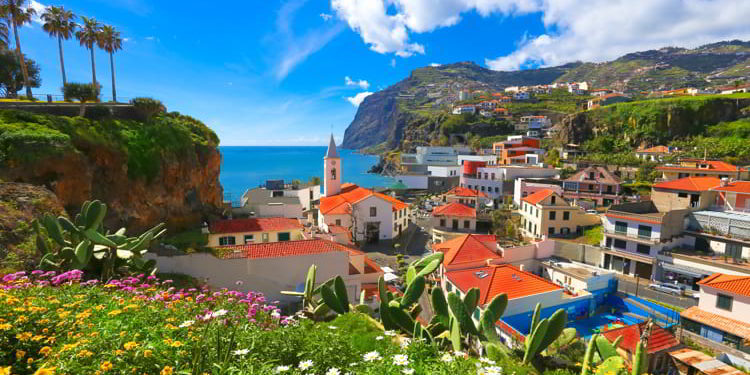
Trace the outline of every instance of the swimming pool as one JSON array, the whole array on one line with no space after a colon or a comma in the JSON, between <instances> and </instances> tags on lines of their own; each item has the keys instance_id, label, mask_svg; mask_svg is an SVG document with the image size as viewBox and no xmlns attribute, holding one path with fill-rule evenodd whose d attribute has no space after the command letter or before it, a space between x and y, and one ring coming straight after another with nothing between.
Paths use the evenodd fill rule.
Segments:
<instances>
[{"instance_id":1,"label":"swimming pool","mask_svg":"<svg viewBox=\"0 0 750 375\"><path fill-rule=\"evenodd\" d=\"M575 328L577 331L579 336L589 339L598 330L601 332L608 330L639 323L643 320L615 312L617 313L606 313L595 315L591 317L579 320L570 321L567 326Z\"/></svg>"}]
</instances>

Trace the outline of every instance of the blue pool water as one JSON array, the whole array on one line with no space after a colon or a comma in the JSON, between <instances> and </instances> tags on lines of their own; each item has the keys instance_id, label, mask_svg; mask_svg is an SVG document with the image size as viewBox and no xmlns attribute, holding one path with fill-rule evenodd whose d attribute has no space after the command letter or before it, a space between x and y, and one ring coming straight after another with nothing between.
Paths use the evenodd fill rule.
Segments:
<instances>
[{"instance_id":1,"label":"blue pool water","mask_svg":"<svg viewBox=\"0 0 750 375\"><path fill-rule=\"evenodd\" d=\"M625 326L640 323L642 320L632 317L626 316L618 312L613 314L608 313L596 315L585 319L569 322L568 327L573 327L578 331L578 335L588 339L596 332L594 330L598 328L604 330L604 328L614 328L619 320L621 326Z\"/></svg>"}]
</instances>

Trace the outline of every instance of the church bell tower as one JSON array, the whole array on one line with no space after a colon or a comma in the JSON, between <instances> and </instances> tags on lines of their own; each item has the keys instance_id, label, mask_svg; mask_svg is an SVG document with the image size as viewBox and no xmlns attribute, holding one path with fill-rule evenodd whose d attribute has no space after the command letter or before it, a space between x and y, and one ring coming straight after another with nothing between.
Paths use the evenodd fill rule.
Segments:
<instances>
[{"instance_id":1,"label":"church bell tower","mask_svg":"<svg viewBox=\"0 0 750 375\"><path fill-rule=\"evenodd\" d=\"M341 177L341 162L337 150L333 135L332 133L330 139L326 154L324 158L324 196L329 197L340 193Z\"/></svg>"}]
</instances>

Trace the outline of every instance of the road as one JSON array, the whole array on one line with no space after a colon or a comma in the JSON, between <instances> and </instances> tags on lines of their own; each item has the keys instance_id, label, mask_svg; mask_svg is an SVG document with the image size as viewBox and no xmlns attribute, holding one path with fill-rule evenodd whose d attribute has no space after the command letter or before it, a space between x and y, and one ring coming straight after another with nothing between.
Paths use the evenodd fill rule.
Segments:
<instances>
[{"instance_id":1,"label":"road","mask_svg":"<svg viewBox=\"0 0 750 375\"><path fill-rule=\"evenodd\" d=\"M641 280L638 284L638 289L636 294L636 283L634 278L622 277L621 275L618 279L618 291L624 292L629 294L636 295L642 298L646 298L684 308L688 308L697 305L697 299L690 297L681 297L654 290L648 289L648 281Z\"/></svg>"}]
</instances>

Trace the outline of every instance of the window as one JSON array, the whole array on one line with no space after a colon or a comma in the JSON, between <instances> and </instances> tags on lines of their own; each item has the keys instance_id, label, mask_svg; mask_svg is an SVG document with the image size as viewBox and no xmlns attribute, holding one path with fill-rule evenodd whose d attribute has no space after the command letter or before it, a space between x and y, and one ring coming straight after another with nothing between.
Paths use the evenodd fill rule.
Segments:
<instances>
[{"instance_id":1,"label":"window","mask_svg":"<svg viewBox=\"0 0 750 375\"><path fill-rule=\"evenodd\" d=\"M445 227L446 225L446 220L444 219L440 219L440 225L441 227Z\"/></svg>"},{"instance_id":2,"label":"window","mask_svg":"<svg viewBox=\"0 0 750 375\"><path fill-rule=\"evenodd\" d=\"M549 220L556 220L556 212L554 211L550 211L549 214Z\"/></svg>"},{"instance_id":3,"label":"window","mask_svg":"<svg viewBox=\"0 0 750 375\"><path fill-rule=\"evenodd\" d=\"M556 204L556 197L553 195L551 198L551 204L554 205Z\"/></svg>"},{"instance_id":4,"label":"window","mask_svg":"<svg viewBox=\"0 0 750 375\"><path fill-rule=\"evenodd\" d=\"M370 207L370 217L376 217L377 215L377 208L375 207Z\"/></svg>"},{"instance_id":5,"label":"window","mask_svg":"<svg viewBox=\"0 0 750 375\"><path fill-rule=\"evenodd\" d=\"M652 230L652 226L640 225L638 227L638 236L644 238L651 238Z\"/></svg>"},{"instance_id":6,"label":"window","mask_svg":"<svg viewBox=\"0 0 750 375\"><path fill-rule=\"evenodd\" d=\"M595 172L589 172L589 180L594 180L595 178Z\"/></svg>"},{"instance_id":7,"label":"window","mask_svg":"<svg viewBox=\"0 0 750 375\"><path fill-rule=\"evenodd\" d=\"M650 253L650 246L643 244L637 244L636 251L641 254L649 255Z\"/></svg>"},{"instance_id":8,"label":"window","mask_svg":"<svg viewBox=\"0 0 750 375\"><path fill-rule=\"evenodd\" d=\"M549 227L548 230L548 234L551 236L555 234L555 228L553 227Z\"/></svg>"},{"instance_id":9,"label":"window","mask_svg":"<svg viewBox=\"0 0 750 375\"><path fill-rule=\"evenodd\" d=\"M725 249L725 255L734 259L741 259L742 249L742 248L739 244L733 243L727 243Z\"/></svg>"},{"instance_id":10,"label":"window","mask_svg":"<svg viewBox=\"0 0 750 375\"><path fill-rule=\"evenodd\" d=\"M470 229L470 222L469 220L465 220L464 223L464 228L466 229Z\"/></svg>"},{"instance_id":11,"label":"window","mask_svg":"<svg viewBox=\"0 0 750 375\"><path fill-rule=\"evenodd\" d=\"M613 247L617 249L622 249L622 250L626 249L627 244L626 241L619 239L614 239L614 242Z\"/></svg>"},{"instance_id":12,"label":"window","mask_svg":"<svg viewBox=\"0 0 750 375\"><path fill-rule=\"evenodd\" d=\"M278 233L278 241L281 242L289 241L290 239L290 233L288 232L280 232L282 233Z\"/></svg>"},{"instance_id":13,"label":"window","mask_svg":"<svg viewBox=\"0 0 750 375\"><path fill-rule=\"evenodd\" d=\"M625 222L616 221L615 224L615 232L618 233L626 233L627 231L627 223Z\"/></svg>"},{"instance_id":14,"label":"window","mask_svg":"<svg viewBox=\"0 0 750 375\"><path fill-rule=\"evenodd\" d=\"M332 168L331 171L331 176L332 180L336 181L336 168Z\"/></svg>"},{"instance_id":15,"label":"window","mask_svg":"<svg viewBox=\"0 0 750 375\"><path fill-rule=\"evenodd\" d=\"M222 246L231 245L235 245L235 237L233 236L226 236L224 237L220 237L219 240L219 245Z\"/></svg>"},{"instance_id":16,"label":"window","mask_svg":"<svg viewBox=\"0 0 750 375\"><path fill-rule=\"evenodd\" d=\"M678 197L681 198L687 198L688 196L688 194L683 192L679 192L681 193L678 193Z\"/></svg>"},{"instance_id":17,"label":"window","mask_svg":"<svg viewBox=\"0 0 750 375\"><path fill-rule=\"evenodd\" d=\"M495 180L495 173L491 173L491 179L494 180Z\"/></svg>"},{"instance_id":18,"label":"window","mask_svg":"<svg viewBox=\"0 0 750 375\"><path fill-rule=\"evenodd\" d=\"M476 307L473 314L474 319L479 320L480 316L480 311L479 307Z\"/></svg>"},{"instance_id":19,"label":"window","mask_svg":"<svg viewBox=\"0 0 750 375\"><path fill-rule=\"evenodd\" d=\"M570 212L568 211L564 211L563 214L563 220L565 221L570 220Z\"/></svg>"},{"instance_id":20,"label":"window","mask_svg":"<svg viewBox=\"0 0 750 375\"><path fill-rule=\"evenodd\" d=\"M267 233L262 233L262 242L267 243L265 242L269 242L269 234Z\"/></svg>"},{"instance_id":21,"label":"window","mask_svg":"<svg viewBox=\"0 0 750 375\"><path fill-rule=\"evenodd\" d=\"M452 289L452 284L450 283L446 283L446 288L448 292L451 292L453 288Z\"/></svg>"},{"instance_id":22,"label":"window","mask_svg":"<svg viewBox=\"0 0 750 375\"><path fill-rule=\"evenodd\" d=\"M717 294L717 298L716 307L719 309L726 310L731 312L732 309L733 297L727 295L721 294Z\"/></svg>"},{"instance_id":23,"label":"window","mask_svg":"<svg viewBox=\"0 0 750 375\"><path fill-rule=\"evenodd\" d=\"M335 225L337 226L341 226L341 219L336 219L335 221Z\"/></svg>"},{"instance_id":24,"label":"window","mask_svg":"<svg viewBox=\"0 0 750 375\"><path fill-rule=\"evenodd\" d=\"M244 242L245 244L249 244L254 242L254 235L244 235Z\"/></svg>"},{"instance_id":25,"label":"window","mask_svg":"<svg viewBox=\"0 0 750 375\"><path fill-rule=\"evenodd\" d=\"M283 191L272 191L272 197L283 197Z\"/></svg>"},{"instance_id":26,"label":"window","mask_svg":"<svg viewBox=\"0 0 750 375\"><path fill-rule=\"evenodd\" d=\"M495 192L495 193L499 193L499 188L497 187L494 188Z\"/></svg>"}]
</instances>

